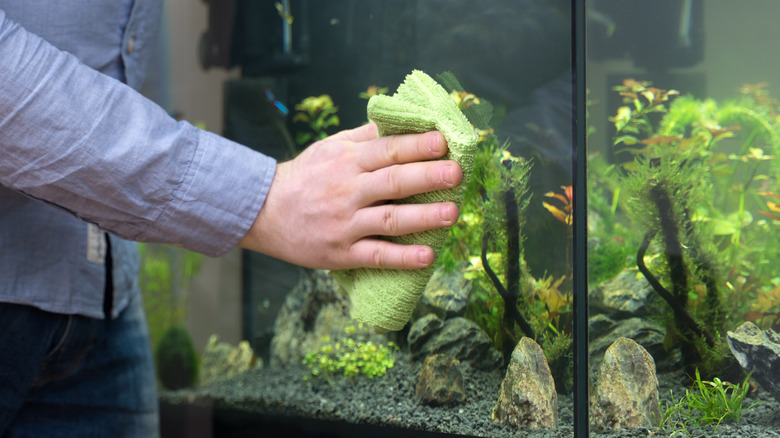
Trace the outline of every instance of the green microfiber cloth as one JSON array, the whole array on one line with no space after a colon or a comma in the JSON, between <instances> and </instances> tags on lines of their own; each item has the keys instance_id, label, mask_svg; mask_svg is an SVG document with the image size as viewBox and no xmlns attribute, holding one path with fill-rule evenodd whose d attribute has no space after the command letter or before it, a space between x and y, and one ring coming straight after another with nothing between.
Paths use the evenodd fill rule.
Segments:
<instances>
[{"instance_id":1,"label":"green microfiber cloth","mask_svg":"<svg viewBox=\"0 0 780 438\"><path fill-rule=\"evenodd\" d=\"M369 100L367 110L369 118L377 124L380 136L438 130L443 134L448 143L449 151L443 159L457 160L463 171L464 181L456 188L421 194L395 201L401 204L415 204L450 201L460 204L467 184L471 176L478 139L477 133L447 91L433 79L422 71L414 70L399 87L394 96L376 95ZM333 276L345 289L352 299L351 316L356 320L383 330L392 331L400 330L408 321L433 272L433 266L420 270L396 270L365 268L332 272ZM447 229L438 229L385 239L402 244L424 244L432 247L437 254L443 245L448 233Z\"/></svg>"}]
</instances>

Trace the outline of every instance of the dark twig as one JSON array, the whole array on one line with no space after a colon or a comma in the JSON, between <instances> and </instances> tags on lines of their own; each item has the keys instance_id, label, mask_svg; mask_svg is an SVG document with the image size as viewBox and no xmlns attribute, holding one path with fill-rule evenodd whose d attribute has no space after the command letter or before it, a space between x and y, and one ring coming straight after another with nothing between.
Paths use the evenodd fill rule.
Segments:
<instances>
[{"instance_id":1,"label":"dark twig","mask_svg":"<svg viewBox=\"0 0 780 438\"><path fill-rule=\"evenodd\" d=\"M517 309L516 301L518 296L512 296L508 290L503 285L500 280L490 266L487 257L487 253L489 238L489 233L486 229L483 234L482 243L481 259L484 270L502 298L505 304L504 316L505 322L514 320L525 334L532 339L536 339L536 335L528 322L522 316Z\"/></svg>"},{"instance_id":2,"label":"dark twig","mask_svg":"<svg viewBox=\"0 0 780 438\"><path fill-rule=\"evenodd\" d=\"M672 309L676 319L682 323L686 328L704 338L711 347L715 345L713 337L707 330L701 327L684 307L680 303L657 279L650 271L644 263L644 257L651 240L655 234L654 232L648 232L639 248L637 255L637 267L647 280L655 291L663 298Z\"/></svg>"}]
</instances>

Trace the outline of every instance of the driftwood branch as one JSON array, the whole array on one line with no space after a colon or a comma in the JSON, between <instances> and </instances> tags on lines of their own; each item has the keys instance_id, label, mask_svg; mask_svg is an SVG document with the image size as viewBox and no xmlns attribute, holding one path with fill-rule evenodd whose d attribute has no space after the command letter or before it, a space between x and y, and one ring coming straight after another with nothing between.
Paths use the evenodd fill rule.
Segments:
<instances>
[{"instance_id":1,"label":"driftwood branch","mask_svg":"<svg viewBox=\"0 0 780 438\"><path fill-rule=\"evenodd\" d=\"M704 338L710 346L714 346L715 342L711 334L705 329L701 327L684 307L680 303L671 292L666 289L650 271L644 263L644 257L651 241L655 234L654 232L648 232L639 248L637 255L637 267L647 280L656 293L663 298L672 309L676 319L681 322L683 326L692 332Z\"/></svg>"},{"instance_id":2,"label":"driftwood branch","mask_svg":"<svg viewBox=\"0 0 780 438\"><path fill-rule=\"evenodd\" d=\"M528 322L522 316L517 309L517 295L513 296L503 285L498 277L490 266L487 257L487 253L489 238L489 233L486 229L483 234L481 256L482 265L490 280L496 288L505 303L504 308L504 315L505 321L509 321L514 320L525 334L532 339L536 339L536 335Z\"/></svg>"}]
</instances>

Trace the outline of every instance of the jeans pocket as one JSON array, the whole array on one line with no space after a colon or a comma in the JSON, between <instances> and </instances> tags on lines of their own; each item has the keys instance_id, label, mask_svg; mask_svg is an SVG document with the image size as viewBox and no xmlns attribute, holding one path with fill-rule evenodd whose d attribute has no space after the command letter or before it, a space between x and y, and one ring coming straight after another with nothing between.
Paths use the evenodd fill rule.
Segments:
<instances>
[{"instance_id":1,"label":"jeans pocket","mask_svg":"<svg viewBox=\"0 0 780 438\"><path fill-rule=\"evenodd\" d=\"M96 320L76 315L62 315L67 319L59 333L53 337L52 346L41 365L37 378L33 383L33 387L40 386L64 378L77 371L93 344Z\"/></svg>"}]
</instances>

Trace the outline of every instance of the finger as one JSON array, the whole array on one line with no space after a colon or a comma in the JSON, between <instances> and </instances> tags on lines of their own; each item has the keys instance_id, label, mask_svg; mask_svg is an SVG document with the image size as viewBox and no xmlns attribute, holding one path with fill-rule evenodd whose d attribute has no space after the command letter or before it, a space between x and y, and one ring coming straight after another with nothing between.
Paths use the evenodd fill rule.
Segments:
<instances>
[{"instance_id":1,"label":"finger","mask_svg":"<svg viewBox=\"0 0 780 438\"><path fill-rule=\"evenodd\" d=\"M420 204L386 204L363 209L355 215L355 221L354 230L361 235L369 236L373 235L392 236L399 236L451 226L457 221L459 213L457 205L451 202Z\"/></svg>"},{"instance_id":2,"label":"finger","mask_svg":"<svg viewBox=\"0 0 780 438\"><path fill-rule=\"evenodd\" d=\"M417 194L433 191L453 188L460 184L463 178L463 172L457 162L449 160L428 161L430 162L411 163L387 167L362 175L361 192L363 204L372 204L376 202L397 199L402 199Z\"/></svg>"},{"instance_id":3,"label":"finger","mask_svg":"<svg viewBox=\"0 0 780 438\"><path fill-rule=\"evenodd\" d=\"M371 239L367 238L356 242L352 247L352 256L355 266L365 266L384 269L421 269L429 266L433 264L435 257L435 253L430 247L422 245L402 245L378 239Z\"/></svg>"},{"instance_id":4,"label":"finger","mask_svg":"<svg viewBox=\"0 0 780 438\"><path fill-rule=\"evenodd\" d=\"M371 171L393 165L437 159L443 156L447 151L446 141L443 135L437 131L432 131L427 133L394 135L376 138L366 144L356 148L358 163L364 170Z\"/></svg>"},{"instance_id":5,"label":"finger","mask_svg":"<svg viewBox=\"0 0 780 438\"><path fill-rule=\"evenodd\" d=\"M374 121L356 128L341 131L329 137L329 140L347 141L354 142L367 142L378 138L378 128Z\"/></svg>"}]
</instances>

